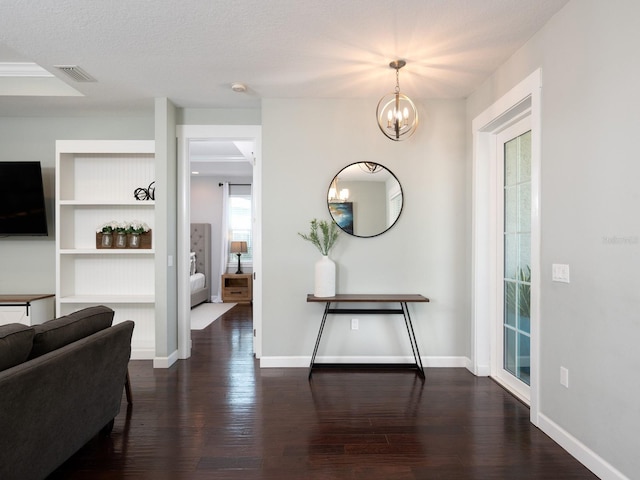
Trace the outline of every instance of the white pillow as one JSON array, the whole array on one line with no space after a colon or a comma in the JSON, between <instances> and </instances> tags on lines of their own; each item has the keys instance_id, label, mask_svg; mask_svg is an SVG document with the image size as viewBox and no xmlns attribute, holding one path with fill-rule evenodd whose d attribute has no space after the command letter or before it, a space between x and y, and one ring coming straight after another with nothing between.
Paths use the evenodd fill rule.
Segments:
<instances>
[{"instance_id":1,"label":"white pillow","mask_svg":"<svg viewBox=\"0 0 640 480\"><path fill-rule=\"evenodd\" d=\"M196 258L196 254L195 252L191 252L190 255L190 275L194 275L196 272L196 265L197 263Z\"/></svg>"}]
</instances>

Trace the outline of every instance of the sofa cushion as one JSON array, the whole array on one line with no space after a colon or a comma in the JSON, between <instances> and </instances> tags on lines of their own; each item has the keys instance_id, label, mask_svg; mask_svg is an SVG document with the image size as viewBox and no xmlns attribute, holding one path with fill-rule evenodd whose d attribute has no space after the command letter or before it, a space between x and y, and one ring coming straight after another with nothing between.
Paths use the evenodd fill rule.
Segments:
<instances>
[{"instance_id":1,"label":"sofa cushion","mask_svg":"<svg viewBox=\"0 0 640 480\"><path fill-rule=\"evenodd\" d=\"M25 325L17 323L0 326L0 371L10 368L26 361L32 349L34 336L34 329Z\"/></svg>"},{"instance_id":2,"label":"sofa cushion","mask_svg":"<svg viewBox=\"0 0 640 480\"><path fill-rule=\"evenodd\" d=\"M29 359L35 358L57 349L107 328L112 325L114 314L113 310L104 306L97 306L83 309L66 316L54 319L34 327L35 335L33 341L33 347L29 356Z\"/></svg>"}]
</instances>

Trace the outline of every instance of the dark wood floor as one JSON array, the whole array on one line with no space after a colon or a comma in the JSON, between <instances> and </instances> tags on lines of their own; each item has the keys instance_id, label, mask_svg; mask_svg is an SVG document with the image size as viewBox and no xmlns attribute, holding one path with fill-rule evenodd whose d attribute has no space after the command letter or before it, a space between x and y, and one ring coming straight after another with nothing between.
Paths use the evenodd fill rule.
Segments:
<instances>
[{"instance_id":1,"label":"dark wood floor","mask_svg":"<svg viewBox=\"0 0 640 480\"><path fill-rule=\"evenodd\" d=\"M259 369L252 355L252 330L249 306L238 305L203 331L193 331L193 357L168 369L153 369L149 361L132 361L130 366L134 403L130 409L124 401L110 438L96 437L54 473L49 479L231 479L238 480L269 479L280 480L361 479L372 480L455 479L564 480L597 478L528 421L529 410L488 378L476 378L464 369L427 369L424 383L412 371L345 371L323 370L315 372L309 383L306 369Z\"/></svg>"}]
</instances>

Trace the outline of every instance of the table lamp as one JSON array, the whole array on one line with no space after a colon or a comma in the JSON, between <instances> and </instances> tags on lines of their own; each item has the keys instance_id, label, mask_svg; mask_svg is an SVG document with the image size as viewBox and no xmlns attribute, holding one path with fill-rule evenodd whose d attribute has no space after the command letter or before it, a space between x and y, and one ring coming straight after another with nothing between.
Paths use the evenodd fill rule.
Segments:
<instances>
[{"instance_id":1,"label":"table lamp","mask_svg":"<svg viewBox=\"0 0 640 480\"><path fill-rule=\"evenodd\" d=\"M238 269L236 274L242 274L240 259L242 253L247 253L247 241L232 241L230 249L231 253L235 253L238 257Z\"/></svg>"}]
</instances>

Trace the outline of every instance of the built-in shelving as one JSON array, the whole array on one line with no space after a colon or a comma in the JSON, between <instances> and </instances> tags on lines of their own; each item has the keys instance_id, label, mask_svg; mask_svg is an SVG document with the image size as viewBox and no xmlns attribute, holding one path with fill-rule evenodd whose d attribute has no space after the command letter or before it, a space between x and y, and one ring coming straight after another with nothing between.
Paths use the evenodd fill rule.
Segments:
<instances>
[{"instance_id":1,"label":"built-in shelving","mask_svg":"<svg viewBox=\"0 0 640 480\"><path fill-rule=\"evenodd\" d=\"M132 343L132 358L153 358L155 351L155 249L128 249L96 249L96 232L103 223L139 220L146 223L153 229L155 221L155 202L151 200L135 200L134 191L138 188L147 188L155 179L154 141L66 141L56 141L56 306L58 315L65 315L92 305L105 305L115 310L114 323L130 319L136 323Z\"/></svg>"}]
</instances>

